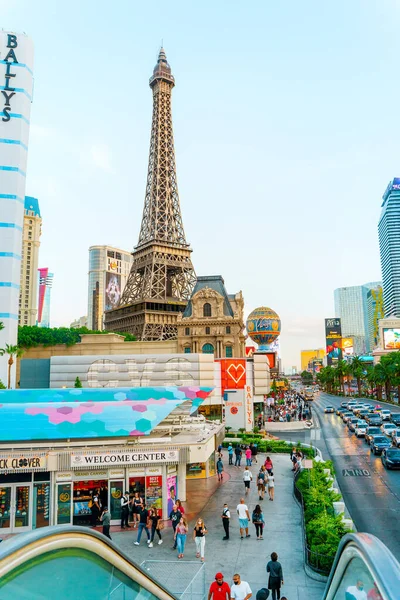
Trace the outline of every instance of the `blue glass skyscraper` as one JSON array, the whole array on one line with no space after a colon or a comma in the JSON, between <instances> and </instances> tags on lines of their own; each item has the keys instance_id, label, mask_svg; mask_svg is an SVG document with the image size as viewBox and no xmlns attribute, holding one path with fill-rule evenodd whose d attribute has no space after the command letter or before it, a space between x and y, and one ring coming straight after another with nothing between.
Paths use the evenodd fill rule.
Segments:
<instances>
[{"instance_id":1,"label":"blue glass skyscraper","mask_svg":"<svg viewBox=\"0 0 400 600\"><path fill-rule=\"evenodd\" d=\"M385 313L385 317L400 317L400 178L394 178L389 184L383 196L382 210L378 226L379 241L383 287L383 297Z\"/></svg>"}]
</instances>

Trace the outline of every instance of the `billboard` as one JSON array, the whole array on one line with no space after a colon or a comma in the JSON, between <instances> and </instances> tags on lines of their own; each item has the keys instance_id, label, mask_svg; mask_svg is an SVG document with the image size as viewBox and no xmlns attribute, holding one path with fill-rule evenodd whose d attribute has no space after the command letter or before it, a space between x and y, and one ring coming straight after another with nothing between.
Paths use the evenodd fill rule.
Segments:
<instances>
[{"instance_id":1,"label":"billboard","mask_svg":"<svg viewBox=\"0 0 400 600\"><path fill-rule=\"evenodd\" d=\"M383 331L384 349L389 350L400 350L400 329L390 328L384 328Z\"/></svg>"},{"instance_id":2,"label":"billboard","mask_svg":"<svg viewBox=\"0 0 400 600\"><path fill-rule=\"evenodd\" d=\"M330 318L325 320L326 349L327 361L327 365L331 366L339 361L338 360L342 359L342 349L341 345L342 339L341 326L341 322L340 318Z\"/></svg>"},{"instance_id":3,"label":"billboard","mask_svg":"<svg viewBox=\"0 0 400 600\"><path fill-rule=\"evenodd\" d=\"M342 338L342 354L345 356L350 356L354 354L354 342L353 338L346 337L348 338Z\"/></svg>"},{"instance_id":4,"label":"billboard","mask_svg":"<svg viewBox=\"0 0 400 600\"><path fill-rule=\"evenodd\" d=\"M105 296L104 303L104 310L111 310L117 308L119 304L121 297L121 275L109 272L107 272L106 275Z\"/></svg>"},{"instance_id":5,"label":"billboard","mask_svg":"<svg viewBox=\"0 0 400 600\"><path fill-rule=\"evenodd\" d=\"M219 360L221 367L221 385L222 395L226 389L244 389L246 382L246 359L221 359Z\"/></svg>"}]
</instances>

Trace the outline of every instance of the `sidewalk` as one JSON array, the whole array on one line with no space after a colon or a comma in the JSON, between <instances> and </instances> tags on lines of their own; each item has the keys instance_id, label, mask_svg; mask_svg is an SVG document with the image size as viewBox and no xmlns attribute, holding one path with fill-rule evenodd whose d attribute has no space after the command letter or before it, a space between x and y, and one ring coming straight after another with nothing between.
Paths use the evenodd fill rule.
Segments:
<instances>
[{"instance_id":1,"label":"sidewalk","mask_svg":"<svg viewBox=\"0 0 400 600\"><path fill-rule=\"evenodd\" d=\"M189 520L189 534L183 560L177 561L177 552L172 550L172 528L166 527L163 531L164 544L148 549L146 542L146 535L142 536L141 546L134 546L137 532L132 530L121 532L111 531L112 540L136 562L140 565L144 560L175 561L182 563L195 560L195 545L191 538L196 514L203 517L209 532L206 539L205 560L207 590L217 571L222 571L228 584L232 584L232 575L237 572L249 583L253 593L253 600L257 591L262 587L266 587L268 581L266 566L272 551L277 552L283 569L285 584L282 589L282 595L286 595L289 600L320 600L325 586L307 576L304 570L304 558L300 510L292 495L293 478L288 455L272 455L275 479L275 499L272 503L267 498L259 502L255 483L258 469L264 459L262 454L258 456L259 465L252 466L253 481L250 494L246 499L250 514L256 504L260 503L263 509L266 526L264 530L264 540L257 541L254 526L250 523L249 530L251 538L240 540L236 507L240 499L244 494L244 486L242 480L243 467L239 469L227 464L227 453L224 451L225 480L219 485L215 477L210 480L188 481L188 501L184 503ZM220 516L224 502L228 502L231 512L230 541L221 540L224 534Z\"/></svg>"}]
</instances>

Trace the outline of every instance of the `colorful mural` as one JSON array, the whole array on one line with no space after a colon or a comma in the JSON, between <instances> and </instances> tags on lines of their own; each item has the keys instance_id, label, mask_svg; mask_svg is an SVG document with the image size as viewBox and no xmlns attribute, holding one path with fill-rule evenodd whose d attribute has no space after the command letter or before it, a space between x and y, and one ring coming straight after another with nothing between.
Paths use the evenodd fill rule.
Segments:
<instances>
[{"instance_id":1,"label":"colorful mural","mask_svg":"<svg viewBox=\"0 0 400 600\"><path fill-rule=\"evenodd\" d=\"M71 389L0 390L0 442L40 440L102 438L147 435L178 406L185 402L191 401L193 412L211 392L213 388L187 387L172 387Z\"/></svg>"}]
</instances>

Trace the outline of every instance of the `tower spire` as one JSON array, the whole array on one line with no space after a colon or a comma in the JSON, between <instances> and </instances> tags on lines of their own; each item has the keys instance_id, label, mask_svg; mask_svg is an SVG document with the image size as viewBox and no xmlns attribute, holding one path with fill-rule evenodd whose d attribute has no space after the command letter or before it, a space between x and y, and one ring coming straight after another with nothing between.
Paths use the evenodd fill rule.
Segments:
<instances>
[{"instance_id":1,"label":"tower spire","mask_svg":"<svg viewBox=\"0 0 400 600\"><path fill-rule=\"evenodd\" d=\"M196 278L190 256L192 250L186 240L182 221L177 182L171 106L171 95L175 82L164 48L161 47L149 84L153 94L153 110L148 169L144 207L138 243L133 253L133 264L121 299L120 308L105 313L105 326L108 331L132 332L140 339L149 341L177 338L177 315L183 311L190 297Z\"/></svg>"}]
</instances>

